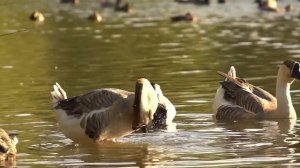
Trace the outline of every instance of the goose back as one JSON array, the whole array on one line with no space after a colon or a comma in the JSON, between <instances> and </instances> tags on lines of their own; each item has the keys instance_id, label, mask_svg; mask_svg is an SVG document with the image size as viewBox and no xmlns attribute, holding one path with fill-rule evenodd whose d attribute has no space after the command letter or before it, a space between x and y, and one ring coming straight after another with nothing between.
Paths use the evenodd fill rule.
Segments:
<instances>
[{"instance_id":1,"label":"goose back","mask_svg":"<svg viewBox=\"0 0 300 168\"><path fill-rule=\"evenodd\" d=\"M132 121L133 109L134 95L131 95L130 97L117 99L112 105L103 109L91 111L89 114L85 115L80 124L81 128L85 130L85 134L90 138L97 141L100 140L112 140L117 137L121 137L129 134L134 131L131 127Z\"/></svg>"},{"instance_id":2,"label":"goose back","mask_svg":"<svg viewBox=\"0 0 300 168\"><path fill-rule=\"evenodd\" d=\"M221 81L222 88L226 90L225 91L224 98L229 101L236 105L243 107L246 110L252 112L256 114L273 111L277 108L276 103L276 98L275 98L261 88L255 87L251 84L246 81L247 80L237 78L233 78L224 73L218 73L227 78L229 80L222 82Z\"/></svg>"},{"instance_id":3,"label":"goose back","mask_svg":"<svg viewBox=\"0 0 300 168\"><path fill-rule=\"evenodd\" d=\"M109 88L102 88L104 89L100 89L94 90L88 93L66 99L59 101L58 105L54 108L59 109L63 109L69 115L73 116L77 118L81 117L84 113L89 113L95 110L101 110L101 109L109 107L113 105L113 103L119 99L128 97L129 95L133 95L134 93L119 89Z\"/></svg>"}]
</instances>

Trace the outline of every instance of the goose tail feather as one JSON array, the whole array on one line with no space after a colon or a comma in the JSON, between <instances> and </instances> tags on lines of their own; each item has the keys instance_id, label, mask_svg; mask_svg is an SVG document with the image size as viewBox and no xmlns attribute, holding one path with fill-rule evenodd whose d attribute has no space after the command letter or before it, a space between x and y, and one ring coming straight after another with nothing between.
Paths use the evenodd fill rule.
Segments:
<instances>
[{"instance_id":1,"label":"goose tail feather","mask_svg":"<svg viewBox=\"0 0 300 168\"><path fill-rule=\"evenodd\" d=\"M58 102L62 100L67 99L67 95L66 93L58 83L57 82L54 86L53 84L53 89L54 89L51 93L53 100L54 106L56 106Z\"/></svg>"}]
</instances>

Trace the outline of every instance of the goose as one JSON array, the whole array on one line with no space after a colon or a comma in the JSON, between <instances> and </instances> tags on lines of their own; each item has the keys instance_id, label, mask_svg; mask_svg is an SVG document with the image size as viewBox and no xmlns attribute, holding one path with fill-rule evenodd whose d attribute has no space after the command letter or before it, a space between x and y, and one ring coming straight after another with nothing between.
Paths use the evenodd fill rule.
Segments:
<instances>
[{"instance_id":1,"label":"goose","mask_svg":"<svg viewBox=\"0 0 300 168\"><path fill-rule=\"evenodd\" d=\"M113 88L107 88L99 89L74 97L68 98L66 93L57 82L54 86L54 91L51 92L53 100L53 104L60 129L66 136L74 141L80 142L83 140L90 139L96 142L99 141L115 141L116 138L125 136L133 132L138 129L144 129L149 122L154 119L154 114L158 108L159 101L168 108L167 110L173 110L169 103L162 93L159 86L151 84L150 81L144 78L140 78L136 82L135 92L129 92L124 90ZM173 113L167 117L173 117L174 111Z\"/></svg>"},{"instance_id":2,"label":"goose","mask_svg":"<svg viewBox=\"0 0 300 168\"><path fill-rule=\"evenodd\" d=\"M284 9L278 6L278 4L276 0L256 0L256 4L257 2L258 4L259 9L266 11L277 12L281 13L284 12L288 12L292 11L294 7L290 4L286 5Z\"/></svg>"},{"instance_id":3,"label":"goose","mask_svg":"<svg viewBox=\"0 0 300 168\"><path fill-rule=\"evenodd\" d=\"M171 21L174 22L186 21L191 22L195 22L193 23L197 22L198 18L195 16L194 16L189 12L185 13L187 14L175 16L171 17Z\"/></svg>"},{"instance_id":4,"label":"goose","mask_svg":"<svg viewBox=\"0 0 300 168\"><path fill-rule=\"evenodd\" d=\"M16 145L18 142L18 138L17 140L16 134L9 134L4 130L0 128L0 161L12 161L16 160L16 154L17 152Z\"/></svg>"},{"instance_id":5,"label":"goose","mask_svg":"<svg viewBox=\"0 0 300 168\"><path fill-rule=\"evenodd\" d=\"M272 11L277 12L278 10L278 4L276 0L256 0L256 4L257 2L258 4L259 9L267 11Z\"/></svg>"},{"instance_id":6,"label":"goose","mask_svg":"<svg viewBox=\"0 0 300 168\"><path fill-rule=\"evenodd\" d=\"M194 0L194 3L198 5L209 5L211 2L211 0Z\"/></svg>"},{"instance_id":7,"label":"goose","mask_svg":"<svg viewBox=\"0 0 300 168\"><path fill-rule=\"evenodd\" d=\"M30 17L30 21L31 20L39 22L43 22L45 20L44 15L40 12L36 10L30 15L29 19Z\"/></svg>"},{"instance_id":8,"label":"goose","mask_svg":"<svg viewBox=\"0 0 300 168\"><path fill-rule=\"evenodd\" d=\"M215 96L213 105L213 109L215 116L217 120L231 121L236 120L241 120L254 119L261 120L284 119L293 119L297 118L295 110L292 103L290 92L290 87L294 80L295 79L300 80L299 64L300 63L292 60L285 60L279 67L277 76L276 91L276 98L269 93L261 88L254 86L242 79L236 78L236 69L232 66L227 74L217 71L221 76L225 77L225 80L221 82L221 85L218 89Z\"/></svg>"},{"instance_id":9,"label":"goose","mask_svg":"<svg viewBox=\"0 0 300 168\"><path fill-rule=\"evenodd\" d=\"M174 0L175 2L180 3L193 3L195 1L193 0Z\"/></svg>"},{"instance_id":10,"label":"goose","mask_svg":"<svg viewBox=\"0 0 300 168\"><path fill-rule=\"evenodd\" d=\"M76 5L80 3L80 0L60 0L61 3L71 3Z\"/></svg>"},{"instance_id":11,"label":"goose","mask_svg":"<svg viewBox=\"0 0 300 168\"><path fill-rule=\"evenodd\" d=\"M102 8L113 8L115 5L116 4L108 0L101 0L101 2L100 3Z\"/></svg>"},{"instance_id":12,"label":"goose","mask_svg":"<svg viewBox=\"0 0 300 168\"><path fill-rule=\"evenodd\" d=\"M115 5L115 11L120 12L125 12L129 13L132 12L131 5L128 3L123 3L123 1L121 0L116 0Z\"/></svg>"},{"instance_id":13,"label":"goose","mask_svg":"<svg viewBox=\"0 0 300 168\"><path fill-rule=\"evenodd\" d=\"M199 5L209 5L210 4L210 0L174 0L175 2L180 3L193 3ZM218 0L220 1L222 1L220 0ZM225 0L222 0L223 1Z\"/></svg>"},{"instance_id":14,"label":"goose","mask_svg":"<svg viewBox=\"0 0 300 168\"><path fill-rule=\"evenodd\" d=\"M102 18L100 14L98 14L100 13L95 11L87 18L90 20L97 22L101 22L102 20Z\"/></svg>"}]
</instances>

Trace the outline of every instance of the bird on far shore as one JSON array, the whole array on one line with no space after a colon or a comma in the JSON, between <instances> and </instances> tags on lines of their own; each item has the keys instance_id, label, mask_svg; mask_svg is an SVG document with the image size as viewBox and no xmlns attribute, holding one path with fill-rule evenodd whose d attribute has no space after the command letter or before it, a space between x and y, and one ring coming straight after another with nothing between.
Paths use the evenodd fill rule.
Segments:
<instances>
[{"instance_id":1,"label":"bird on far shore","mask_svg":"<svg viewBox=\"0 0 300 168\"><path fill-rule=\"evenodd\" d=\"M132 12L132 8L130 4L128 2L124 3L126 2L123 2L123 0L116 0L115 5L115 11L120 12L125 12L130 13Z\"/></svg>"},{"instance_id":2,"label":"bird on far shore","mask_svg":"<svg viewBox=\"0 0 300 168\"><path fill-rule=\"evenodd\" d=\"M174 22L179 22L183 21L188 22L192 22L194 23L198 21L198 19L195 15L194 17L190 12L187 12L187 13L183 15L179 15L171 17L171 21Z\"/></svg>"},{"instance_id":3,"label":"bird on far shore","mask_svg":"<svg viewBox=\"0 0 300 168\"><path fill-rule=\"evenodd\" d=\"M90 15L89 15L88 19L95 22L101 22L102 21L102 17L99 12L95 11Z\"/></svg>"},{"instance_id":4,"label":"bird on far shore","mask_svg":"<svg viewBox=\"0 0 300 168\"><path fill-rule=\"evenodd\" d=\"M39 22L43 22L45 19L44 15L40 12L36 10L30 15L29 19L35 21Z\"/></svg>"}]
</instances>

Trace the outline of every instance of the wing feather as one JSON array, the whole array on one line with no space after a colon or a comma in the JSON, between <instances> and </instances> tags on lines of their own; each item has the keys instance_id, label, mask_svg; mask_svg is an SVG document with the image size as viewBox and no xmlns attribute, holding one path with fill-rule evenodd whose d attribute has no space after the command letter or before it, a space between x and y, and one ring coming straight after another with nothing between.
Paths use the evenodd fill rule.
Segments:
<instances>
[{"instance_id":1,"label":"wing feather","mask_svg":"<svg viewBox=\"0 0 300 168\"><path fill-rule=\"evenodd\" d=\"M111 89L100 89L92 91L88 93L73 97L59 101L58 106L57 104L56 109L61 109L65 110L68 115L72 115L76 117L80 117L83 113L88 113L94 110L98 110L109 107L110 106L117 100L121 98L125 98L134 93L118 89L114 89L110 88Z\"/></svg>"},{"instance_id":2,"label":"wing feather","mask_svg":"<svg viewBox=\"0 0 300 168\"><path fill-rule=\"evenodd\" d=\"M217 72L221 75L228 79L227 80L220 83L225 90L225 93L224 98L234 104L242 107L251 112L253 112L257 114L266 112L271 111L276 108L277 104L276 102L276 98L266 91L258 87L252 85L245 80L236 78L232 78L232 77L224 73L220 72Z\"/></svg>"},{"instance_id":3,"label":"wing feather","mask_svg":"<svg viewBox=\"0 0 300 168\"><path fill-rule=\"evenodd\" d=\"M256 115L256 114L245 109L239 106L235 105L223 105L219 107L217 111L216 116L215 116L217 120L233 121L238 120L243 120L254 119Z\"/></svg>"},{"instance_id":4,"label":"wing feather","mask_svg":"<svg viewBox=\"0 0 300 168\"><path fill-rule=\"evenodd\" d=\"M267 100L272 102L276 102L277 100L273 95L263 89L259 87L254 86L253 93L259 97Z\"/></svg>"}]
</instances>

